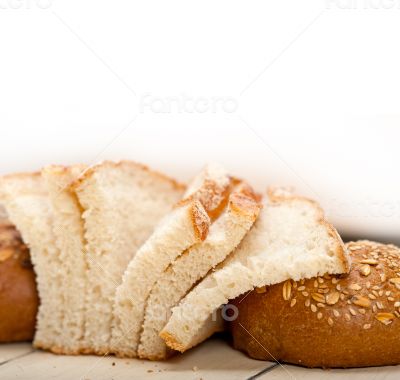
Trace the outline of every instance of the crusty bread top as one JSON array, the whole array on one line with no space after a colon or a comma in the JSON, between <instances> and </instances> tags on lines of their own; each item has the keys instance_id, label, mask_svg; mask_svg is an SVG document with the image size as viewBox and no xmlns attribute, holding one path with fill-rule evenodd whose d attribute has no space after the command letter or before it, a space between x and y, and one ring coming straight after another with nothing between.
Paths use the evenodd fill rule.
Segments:
<instances>
[{"instance_id":1,"label":"crusty bread top","mask_svg":"<svg viewBox=\"0 0 400 380\"><path fill-rule=\"evenodd\" d=\"M224 209L228 200L229 194L234 183L236 180L229 176L224 168L216 163L212 163L204 167L201 173L196 176L192 181L185 194L180 204L184 204L194 199L199 200L207 213L212 220L216 219Z\"/></svg>"},{"instance_id":2,"label":"crusty bread top","mask_svg":"<svg viewBox=\"0 0 400 380\"><path fill-rule=\"evenodd\" d=\"M201 172L193 179L186 191L181 201L176 204L177 207L189 206L195 231L201 242L207 237L210 224L222 213L225 208L229 198L230 193L233 187L238 181L229 175L223 167L215 163L212 163L205 166Z\"/></svg>"},{"instance_id":3,"label":"crusty bread top","mask_svg":"<svg viewBox=\"0 0 400 380\"><path fill-rule=\"evenodd\" d=\"M167 176L157 171L152 170L148 166L132 161L126 160L122 160L117 162L111 161L104 161L98 164L88 167L75 182L71 184L71 188L75 189L79 188L84 181L91 177L99 170L104 169L121 168L129 171L133 170L134 171L139 169L147 171L162 181L168 182L179 191L185 190L186 186Z\"/></svg>"}]
</instances>

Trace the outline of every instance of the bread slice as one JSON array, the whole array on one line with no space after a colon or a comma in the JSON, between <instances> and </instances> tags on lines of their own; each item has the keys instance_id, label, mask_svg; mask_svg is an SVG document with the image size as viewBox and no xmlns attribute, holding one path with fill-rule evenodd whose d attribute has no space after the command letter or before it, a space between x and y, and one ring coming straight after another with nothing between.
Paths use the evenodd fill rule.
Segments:
<instances>
[{"instance_id":1,"label":"bread slice","mask_svg":"<svg viewBox=\"0 0 400 380\"><path fill-rule=\"evenodd\" d=\"M44 181L39 173L28 173L26 174L17 174L5 176L0 179L0 193L1 201L5 207L10 219L20 232L24 241L30 248L32 261L35 269L40 302L37 318L36 331L34 341L34 347L51 350L56 353L63 353L63 321L64 317L63 274L59 250L55 243L55 238L53 230L53 221L50 202Z\"/></svg>"},{"instance_id":2,"label":"bread slice","mask_svg":"<svg viewBox=\"0 0 400 380\"><path fill-rule=\"evenodd\" d=\"M160 276L168 266L172 262L187 249L206 238L211 221L209 216L216 217L222 211L231 186L231 179L222 168L217 165L208 165L193 181L183 199L176 207L158 226L152 235L139 250L129 265L123 277L123 281L117 292L114 313L115 317L112 340L112 351L119 356L131 357L136 356L145 309L146 301L153 286Z\"/></svg>"},{"instance_id":3,"label":"bread slice","mask_svg":"<svg viewBox=\"0 0 400 380\"><path fill-rule=\"evenodd\" d=\"M172 351L168 349L164 342L158 335L169 319L171 308L177 305L190 289L213 268L222 261L236 248L242 239L250 229L258 215L261 205L257 196L247 184L241 182L233 190L229 197L229 201L224 211L211 226L206 240L191 247L175 260L161 276L153 288L147 302L145 317L138 352L138 357L155 360L165 359Z\"/></svg>"},{"instance_id":4,"label":"bread slice","mask_svg":"<svg viewBox=\"0 0 400 380\"><path fill-rule=\"evenodd\" d=\"M84 340L84 326L86 295L86 277L87 265L86 260L83 221L81 217L81 207L74 192L71 191L70 186L87 168L83 165L76 165L69 167L51 165L42 169L42 176L46 184L52 207L54 220L53 229L60 254L60 258L63 264L60 270L64 271L63 291L64 297L63 347L63 354L79 354L82 347L86 347Z\"/></svg>"},{"instance_id":5,"label":"bread slice","mask_svg":"<svg viewBox=\"0 0 400 380\"><path fill-rule=\"evenodd\" d=\"M84 231L86 243L86 255L88 267L86 292L85 341L87 346L82 350L87 353L105 354L109 352L110 344L113 306L116 289L121 282L123 274L129 262L138 249L151 234L155 226L172 208L181 197L186 188L171 179L134 162L124 161L117 163L107 161L88 169L72 186L82 208L82 217L84 221Z\"/></svg>"},{"instance_id":6,"label":"bread slice","mask_svg":"<svg viewBox=\"0 0 400 380\"><path fill-rule=\"evenodd\" d=\"M183 299L179 305L172 310L172 316L160 334L169 347L183 352L206 338L220 327L215 323L209 318L220 306L237 297L258 287L277 283L290 279L297 280L322 275L349 272L350 260L342 241L334 227L325 221L323 212L317 203L307 199L295 196L281 189L269 190L268 198L264 202L264 207L253 229L249 232L236 251L225 260L216 271L210 274Z\"/></svg>"}]
</instances>

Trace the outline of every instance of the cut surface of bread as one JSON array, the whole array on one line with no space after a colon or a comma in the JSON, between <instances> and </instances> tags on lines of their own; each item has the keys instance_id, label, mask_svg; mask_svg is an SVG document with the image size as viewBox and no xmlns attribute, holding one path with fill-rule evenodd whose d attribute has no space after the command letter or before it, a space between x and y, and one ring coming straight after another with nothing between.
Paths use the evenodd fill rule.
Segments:
<instances>
[{"instance_id":1,"label":"cut surface of bread","mask_svg":"<svg viewBox=\"0 0 400 380\"><path fill-rule=\"evenodd\" d=\"M76 194L82 209L82 216L84 223L84 236L86 243L86 256L88 268L87 277L86 298L85 333L84 341L88 346L81 351L88 353L106 354L110 351L111 328L113 317L112 311L116 289L121 282L123 274L129 262L139 248L151 234L155 226L172 208L181 197L186 188L173 180L142 165L128 161L123 161L116 163L107 161L90 168L70 187Z\"/></svg>"},{"instance_id":2,"label":"cut surface of bread","mask_svg":"<svg viewBox=\"0 0 400 380\"><path fill-rule=\"evenodd\" d=\"M1 200L6 209L10 219L20 232L24 241L30 248L32 261L35 269L40 300L40 304L37 319L34 343L35 347L50 350L56 353L63 353L63 327L64 313L63 280L62 263L60 259L60 253L55 243L55 238L53 230L53 220L50 202L44 181L39 173L29 173L4 176L0 180L0 192Z\"/></svg>"},{"instance_id":3,"label":"cut surface of bread","mask_svg":"<svg viewBox=\"0 0 400 380\"><path fill-rule=\"evenodd\" d=\"M247 184L239 183L231 192L226 208L210 227L209 233L205 241L197 244L187 250L173 262L161 276L153 287L147 302L145 317L138 352L138 357L155 360L165 359L172 351L168 349L164 342L158 335L170 317L170 311L172 307L176 306L192 287L213 268L222 261L236 248L242 239L252 226L258 215L261 205L252 189Z\"/></svg>"},{"instance_id":4,"label":"cut surface of bread","mask_svg":"<svg viewBox=\"0 0 400 380\"><path fill-rule=\"evenodd\" d=\"M74 192L69 187L87 168L83 165L76 165L69 167L51 165L41 170L51 202L54 220L53 229L63 265L60 269L64 272L63 290L64 294L63 350L66 354L79 354L81 347L86 347L84 340L84 326L86 295L86 277L87 267L85 253L85 247L83 223L81 216L81 208Z\"/></svg>"},{"instance_id":5,"label":"cut surface of bread","mask_svg":"<svg viewBox=\"0 0 400 380\"><path fill-rule=\"evenodd\" d=\"M219 165L209 165L194 179L183 199L167 217L159 224L154 232L133 258L124 274L122 283L117 292L114 310L114 321L112 341L112 350L117 356L132 357L137 356L137 348L139 343L141 327L144 319L146 301L154 284L168 266L172 262L186 250L195 244L202 241L206 238L211 221L209 217L216 218L222 210L231 186L231 179Z\"/></svg>"},{"instance_id":6,"label":"cut surface of bread","mask_svg":"<svg viewBox=\"0 0 400 380\"><path fill-rule=\"evenodd\" d=\"M253 228L246 236L236 251L221 264L216 271L211 273L190 292L172 312L172 316L160 334L170 348L183 352L211 335L219 327L210 319L210 315L227 302L258 287L277 283L290 279L297 280L326 274L345 273L349 271L350 259L341 239L334 228L325 221L323 212L317 203L301 197L297 197L280 189L269 191L262 210Z\"/></svg>"}]
</instances>

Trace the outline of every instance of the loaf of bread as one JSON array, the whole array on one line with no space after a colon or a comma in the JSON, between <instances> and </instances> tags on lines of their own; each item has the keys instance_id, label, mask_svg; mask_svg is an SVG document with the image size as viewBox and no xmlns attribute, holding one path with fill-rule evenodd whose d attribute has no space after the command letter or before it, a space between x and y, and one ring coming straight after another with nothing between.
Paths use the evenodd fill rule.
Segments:
<instances>
[{"instance_id":1,"label":"loaf of bread","mask_svg":"<svg viewBox=\"0 0 400 380\"><path fill-rule=\"evenodd\" d=\"M34 335L35 327L36 315L38 307L38 297L36 289L35 276L30 259L29 250L22 241L19 233L12 224L5 220L0 220L0 343L32 340Z\"/></svg>"},{"instance_id":2,"label":"loaf of bread","mask_svg":"<svg viewBox=\"0 0 400 380\"><path fill-rule=\"evenodd\" d=\"M291 280L272 286L259 288L247 295L241 295L231 303L238 308L238 318L230 323L234 347L245 352L252 358L290 363L311 367L350 367L373 366L400 364L400 249L395 246L366 241L359 241L346 244L352 258L352 269L348 275L326 275L306 280L295 281Z\"/></svg>"}]
</instances>

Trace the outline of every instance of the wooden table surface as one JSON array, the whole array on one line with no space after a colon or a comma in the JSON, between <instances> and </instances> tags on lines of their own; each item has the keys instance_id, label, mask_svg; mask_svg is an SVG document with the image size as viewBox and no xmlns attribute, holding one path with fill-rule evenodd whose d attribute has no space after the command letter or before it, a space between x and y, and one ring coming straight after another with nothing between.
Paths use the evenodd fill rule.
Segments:
<instances>
[{"instance_id":1,"label":"wooden table surface","mask_svg":"<svg viewBox=\"0 0 400 380\"><path fill-rule=\"evenodd\" d=\"M400 379L400 367L386 367L344 370L329 370L309 369L269 362L263 362L249 359L245 355L230 348L228 344L222 340L215 338L207 342L183 355L177 356L166 362L150 362L134 359L119 359L112 356L103 357L87 356L60 356L32 349L30 344L24 343L0 345L0 380L17 379L42 380L53 379L72 380L132 380L136 379L153 380L165 379L172 380L201 380L219 379L223 380L250 379L267 379L276 380L280 379L337 380L341 379L364 380L394 380Z\"/></svg>"}]
</instances>

